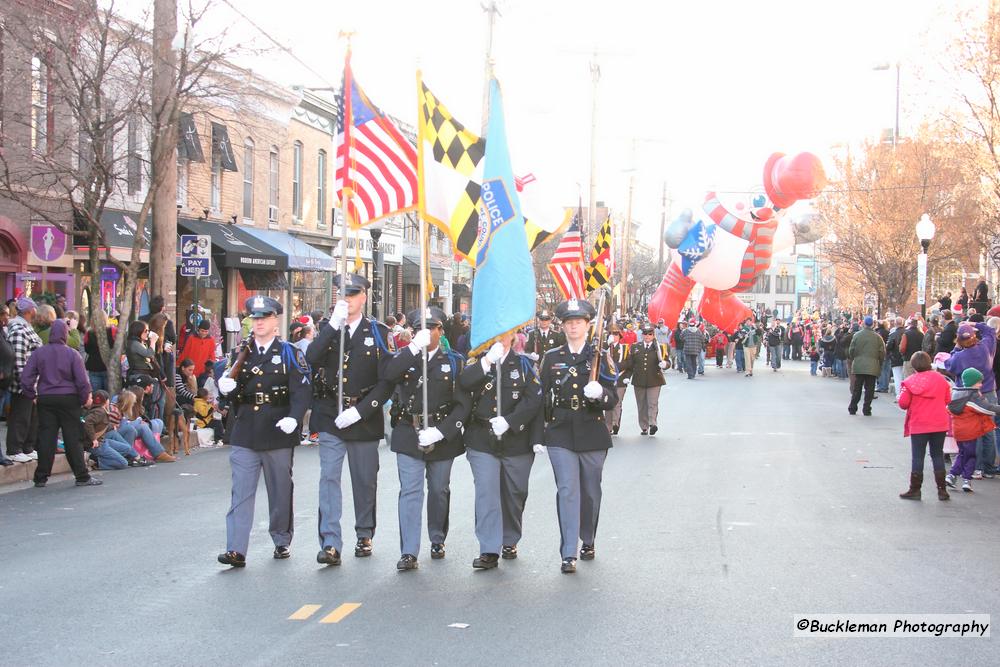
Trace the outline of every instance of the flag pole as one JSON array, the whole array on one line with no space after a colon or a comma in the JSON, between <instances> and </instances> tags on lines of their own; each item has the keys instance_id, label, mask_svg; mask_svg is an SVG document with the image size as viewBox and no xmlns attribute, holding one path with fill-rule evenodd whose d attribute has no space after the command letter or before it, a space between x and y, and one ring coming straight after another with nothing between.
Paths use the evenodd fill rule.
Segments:
<instances>
[{"instance_id":1,"label":"flag pole","mask_svg":"<svg viewBox=\"0 0 1000 667\"><path fill-rule=\"evenodd\" d=\"M347 247L348 229L354 209L352 204L353 194L351 175L354 160L352 147L353 135L351 131L353 123L352 108L352 78L350 64L352 31L341 31L339 36L347 38L347 45L342 96L343 100L342 110L345 148L344 183L343 191L345 203L341 237L341 260L340 283L338 290L338 301L344 299L347 273ZM338 399L337 416L343 412L344 393L344 353L347 325L346 321L340 326L340 335L337 392Z\"/></svg>"},{"instance_id":2,"label":"flag pole","mask_svg":"<svg viewBox=\"0 0 1000 667\"><path fill-rule=\"evenodd\" d=\"M418 164L418 203L417 212L420 246L419 289L419 300L420 312L419 316L423 322L422 326L426 328L427 302L427 274L428 250L426 222L423 215L423 208L425 203L424 180L424 101L422 91L422 74L418 68L416 75L418 95L417 140ZM422 378L421 383L423 424L425 429L429 427L428 394L428 354L426 347L422 350Z\"/></svg>"}]
</instances>

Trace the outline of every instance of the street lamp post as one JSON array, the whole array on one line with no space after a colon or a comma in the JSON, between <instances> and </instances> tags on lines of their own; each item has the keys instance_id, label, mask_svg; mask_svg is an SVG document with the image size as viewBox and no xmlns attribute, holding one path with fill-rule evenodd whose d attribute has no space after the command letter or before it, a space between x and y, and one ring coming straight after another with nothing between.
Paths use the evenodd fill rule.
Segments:
<instances>
[{"instance_id":1,"label":"street lamp post","mask_svg":"<svg viewBox=\"0 0 1000 667\"><path fill-rule=\"evenodd\" d=\"M920 242L921 248L921 252L918 256L917 294L918 302L921 307L921 316L926 318L926 298L925 294L927 267L927 255L930 244L934 236L936 229L928 214L923 214L916 226L916 234Z\"/></svg>"}]
</instances>

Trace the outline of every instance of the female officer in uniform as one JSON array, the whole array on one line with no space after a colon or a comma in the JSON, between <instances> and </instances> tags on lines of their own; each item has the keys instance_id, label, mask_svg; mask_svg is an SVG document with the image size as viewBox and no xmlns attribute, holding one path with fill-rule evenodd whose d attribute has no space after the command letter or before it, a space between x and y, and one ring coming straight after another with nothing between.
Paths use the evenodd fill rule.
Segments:
<instances>
[{"instance_id":1,"label":"female officer in uniform","mask_svg":"<svg viewBox=\"0 0 1000 667\"><path fill-rule=\"evenodd\" d=\"M545 406L544 420L536 420L533 442L546 446L557 486L557 504L561 535L561 572L575 573L578 545L582 539L580 558L591 561L595 556L595 539L601 500L601 478L607 451L613 444L603 415L617 404L615 370L609 368L603 354L598 382L589 380L595 350L587 340L589 322L596 314L595 307L585 300L570 299L556 307L556 316L562 321L566 344L549 351L542 360L540 375Z\"/></svg>"},{"instance_id":2,"label":"female officer in uniform","mask_svg":"<svg viewBox=\"0 0 1000 667\"><path fill-rule=\"evenodd\" d=\"M293 448L299 443L298 428L311 402L308 368L300 350L288 343L278 339L278 317L282 312L281 304L271 297L255 296L249 298L245 305L252 319L252 336L248 337L231 370L217 383L221 393L230 395L236 411L231 435L232 503L226 518L227 532L227 550L218 556L219 563L244 568L254 512L255 495L262 469L268 497L270 522L269 531L275 546L273 555L276 560L290 557L289 547L293 532L292 483Z\"/></svg>"}]
</instances>

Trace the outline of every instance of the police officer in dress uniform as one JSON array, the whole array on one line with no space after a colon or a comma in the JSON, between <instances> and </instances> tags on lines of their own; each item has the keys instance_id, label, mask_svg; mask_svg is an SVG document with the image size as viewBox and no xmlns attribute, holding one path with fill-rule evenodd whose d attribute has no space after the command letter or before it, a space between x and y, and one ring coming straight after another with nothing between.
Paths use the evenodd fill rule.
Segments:
<instances>
[{"instance_id":1,"label":"police officer in dress uniform","mask_svg":"<svg viewBox=\"0 0 1000 667\"><path fill-rule=\"evenodd\" d=\"M444 559L450 503L450 477L453 460L464 452L462 428L469 415L471 400L469 393L460 389L458 382L464 359L457 353L445 350L439 345L445 314L440 309L431 307L422 316L418 309L407 314L406 319L417 330L410 344L386 364L385 378L398 385L390 413L393 430L390 439L391 450L397 453L397 465L400 483L399 512L401 555L396 568L401 571L416 569L420 544L420 533L425 477L427 481L427 517L432 559ZM422 356L424 348L428 353L427 394L429 424L423 422Z\"/></svg>"},{"instance_id":2,"label":"police officer in dress uniform","mask_svg":"<svg viewBox=\"0 0 1000 667\"><path fill-rule=\"evenodd\" d=\"M495 568L501 555L505 559L517 558L517 545L522 535L522 518L528 491L529 476L534 459L531 439L533 423L538 415L542 404L541 386L530 359L511 350L516 333L504 335L480 360L471 359L459 378L462 388L472 393L472 412L465 429L466 454L474 477L475 495L475 528L481 555L473 561L473 567L479 569ZM497 385L498 366L501 396L500 415L497 409Z\"/></svg>"},{"instance_id":3,"label":"police officer in dress uniform","mask_svg":"<svg viewBox=\"0 0 1000 667\"><path fill-rule=\"evenodd\" d=\"M612 409L617 401L615 372L603 358L598 381L590 382L589 377L594 354L592 346L587 340L589 322L596 314L595 307L585 300L572 299L559 304L555 315L562 321L567 343L548 352L541 363L540 376L545 404L545 419L536 421L532 442L546 446L557 486L557 504L561 535L561 572L575 573L578 544L582 539L581 558L588 561L595 557L595 539L601 500L601 477L608 449L612 446L610 433L605 424L604 411Z\"/></svg>"},{"instance_id":4,"label":"police officer in dress uniform","mask_svg":"<svg viewBox=\"0 0 1000 667\"><path fill-rule=\"evenodd\" d=\"M642 329L642 341L631 346L631 353L625 365L619 369L629 374L636 398L641 435L655 435L657 431L658 401L661 388L665 384L664 371L668 366L669 351L666 345L661 345L656 342L655 331L650 324Z\"/></svg>"},{"instance_id":5,"label":"police officer in dress uniform","mask_svg":"<svg viewBox=\"0 0 1000 667\"><path fill-rule=\"evenodd\" d=\"M539 326L530 333L525 347L526 355L537 364L548 351L566 343L564 334L551 329L552 313L547 310L542 310L538 315Z\"/></svg>"},{"instance_id":6,"label":"police officer in dress uniform","mask_svg":"<svg viewBox=\"0 0 1000 667\"><path fill-rule=\"evenodd\" d=\"M218 556L218 562L235 567L245 567L250 532L253 522L255 496L262 469L269 502L269 531L275 546L273 555L276 560L290 557L289 547L293 533L293 492L292 469L294 448L299 442L299 424L310 405L312 392L305 358L297 348L278 338L278 317L282 312L282 305L272 297L254 296L247 300L245 306L252 319L252 335L248 337L235 363L241 366L233 379L228 372L219 382L219 392L229 395L235 410L231 437L232 501L227 516L227 551Z\"/></svg>"},{"instance_id":7,"label":"police officer in dress uniform","mask_svg":"<svg viewBox=\"0 0 1000 667\"><path fill-rule=\"evenodd\" d=\"M313 372L313 407L310 421L311 429L318 433L320 464L318 533L321 550L317 556L317 562L329 565L340 565L343 545L341 528L342 504L341 480L344 457L348 459L354 503L356 543L354 553L356 557L370 557L376 524L376 498L379 463L378 445L384 434L383 405L392 393L393 384L385 379L380 371L392 356L393 346L391 334L385 325L363 315L369 281L362 276L349 273L344 280L339 275L334 280L342 299L338 301L328 322L324 323L305 354ZM343 373L343 406L338 406L338 385L341 366ZM344 348L341 352L341 329L346 326Z\"/></svg>"},{"instance_id":8,"label":"police officer in dress uniform","mask_svg":"<svg viewBox=\"0 0 1000 667\"><path fill-rule=\"evenodd\" d=\"M620 421L624 396L627 390L627 386L630 381L626 370L630 355L630 345L621 342L621 331L616 328L611 331L608 354L610 360L618 371L616 386L616 392L618 399L613 409L606 411L605 415L606 423L610 427L612 435L617 435L620 429Z\"/></svg>"}]
</instances>

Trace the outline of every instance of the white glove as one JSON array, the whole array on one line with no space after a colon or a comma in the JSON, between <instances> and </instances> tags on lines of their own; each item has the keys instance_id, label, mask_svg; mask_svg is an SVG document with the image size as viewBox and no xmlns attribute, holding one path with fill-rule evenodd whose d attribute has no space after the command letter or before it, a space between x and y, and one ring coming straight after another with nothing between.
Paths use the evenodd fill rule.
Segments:
<instances>
[{"instance_id":1,"label":"white glove","mask_svg":"<svg viewBox=\"0 0 1000 667\"><path fill-rule=\"evenodd\" d=\"M499 342L493 344L485 356L490 364L495 364L503 357L503 345Z\"/></svg>"},{"instance_id":2,"label":"white glove","mask_svg":"<svg viewBox=\"0 0 1000 667\"><path fill-rule=\"evenodd\" d=\"M298 423L294 418L286 417L281 419L276 422L276 427L283 431L283 432L287 434L291 434L297 427Z\"/></svg>"},{"instance_id":3,"label":"white glove","mask_svg":"<svg viewBox=\"0 0 1000 667\"><path fill-rule=\"evenodd\" d=\"M418 444L423 447L428 447L441 440L445 437L437 427L432 427L420 431L418 435Z\"/></svg>"},{"instance_id":4,"label":"white glove","mask_svg":"<svg viewBox=\"0 0 1000 667\"><path fill-rule=\"evenodd\" d=\"M667 365L665 361L660 361L659 364L659 368L664 369L666 369Z\"/></svg>"},{"instance_id":5,"label":"white glove","mask_svg":"<svg viewBox=\"0 0 1000 667\"><path fill-rule=\"evenodd\" d=\"M361 420L361 416L356 407L351 407L336 417L335 422L336 427L340 429L344 429Z\"/></svg>"},{"instance_id":6,"label":"white glove","mask_svg":"<svg viewBox=\"0 0 1000 667\"><path fill-rule=\"evenodd\" d=\"M584 394L586 398L593 400L600 399L603 395L603 387L598 381L590 381L584 387Z\"/></svg>"},{"instance_id":7,"label":"white glove","mask_svg":"<svg viewBox=\"0 0 1000 667\"><path fill-rule=\"evenodd\" d=\"M225 395L230 393L236 388L237 384L236 380L232 378L228 377L223 377L218 380L217 386L220 392Z\"/></svg>"},{"instance_id":8,"label":"white glove","mask_svg":"<svg viewBox=\"0 0 1000 667\"><path fill-rule=\"evenodd\" d=\"M533 446L533 450L535 454L539 454L540 455L546 453L546 447L540 444L536 444L534 445Z\"/></svg>"},{"instance_id":9,"label":"white glove","mask_svg":"<svg viewBox=\"0 0 1000 667\"><path fill-rule=\"evenodd\" d=\"M413 354L417 355L430 344L431 335L429 329L421 329L415 333L408 347Z\"/></svg>"},{"instance_id":10,"label":"white glove","mask_svg":"<svg viewBox=\"0 0 1000 667\"><path fill-rule=\"evenodd\" d=\"M628 386L630 382L630 379L628 378L623 378L622 381L623 385Z\"/></svg>"},{"instance_id":11,"label":"white glove","mask_svg":"<svg viewBox=\"0 0 1000 667\"><path fill-rule=\"evenodd\" d=\"M336 304L329 320L330 325L336 330L340 329L346 321L348 314L348 306L347 302L343 300L339 300Z\"/></svg>"},{"instance_id":12,"label":"white glove","mask_svg":"<svg viewBox=\"0 0 1000 667\"><path fill-rule=\"evenodd\" d=\"M527 357L533 361L537 362L539 359L539 355L533 352L531 353L526 354Z\"/></svg>"},{"instance_id":13,"label":"white glove","mask_svg":"<svg viewBox=\"0 0 1000 667\"><path fill-rule=\"evenodd\" d=\"M494 433L499 439L510 427L506 419L500 416L489 419Z\"/></svg>"}]
</instances>

